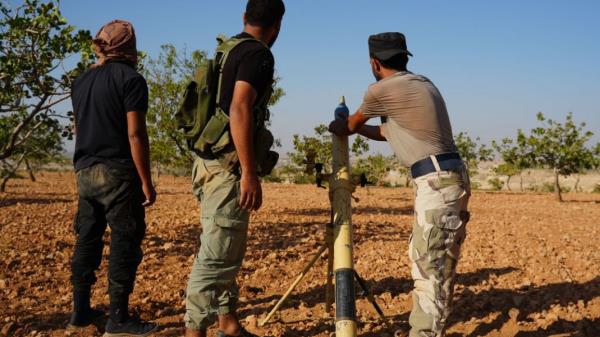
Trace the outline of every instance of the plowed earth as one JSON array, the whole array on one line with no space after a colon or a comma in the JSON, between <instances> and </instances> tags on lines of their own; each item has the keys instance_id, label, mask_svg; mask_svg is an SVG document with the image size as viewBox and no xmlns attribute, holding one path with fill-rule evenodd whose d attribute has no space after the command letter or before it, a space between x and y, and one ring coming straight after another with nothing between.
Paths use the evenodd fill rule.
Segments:
<instances>
[{"instance_id":1,"label":"plowed earth","mask_svg":"<svg viewBox=\"0 0 600 337\"><path fill-rule=\"evenodd\" d=\"M488 193L475 191L471 203L472 218L458 271L454 311L449 320L448 336L600 336L600 194L566 194L567 203L558 204L550 194L518 193ZM102 336L103 323L76 332L65 331L70 308L69 264L74 242L72 220L77 202L74 176L69 173L43 173L35 184L26 180L13 180L0 198L0 336ZM324 313L326 257L320 259L271 323L262 328L256 326L323 242L324 225L328 220L329 205L326 191L312 186L265 184L264 189L265 201L262 209L252 217L247 256L238 279L241 289L239 313L248 330L267 336L329 336L333 331L332 318ZM411 284L407 248L412 222L412 190L399 188L375 188L357 189L353 218L356 268L371 288L388 319L381 322L368 302L360 295L357 301L360 336L391 336L398 329L407 335ZM145 256L131 301L141 318L156 320L161 326L155 336L181 336L183 332L184 291L200 233L198 206L186 178L162 177L158 186L159 200L147 213L148 230L144 245ZM106 247L105 255L93 293L92 305L107 310Z\"/></svg>"}]
</instances>

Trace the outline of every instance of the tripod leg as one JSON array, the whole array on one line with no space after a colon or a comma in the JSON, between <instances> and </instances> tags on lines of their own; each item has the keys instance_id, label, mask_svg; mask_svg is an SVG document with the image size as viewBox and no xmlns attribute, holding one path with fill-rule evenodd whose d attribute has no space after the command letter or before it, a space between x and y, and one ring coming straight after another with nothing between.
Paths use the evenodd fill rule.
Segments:
<instances>
[{"instance_id":1,"label":"tripod leg","mask_svg":"<svg viewBox=\"0 0 600 337\"><path fill-rule=\"evenodd\" d=\"M328 249L328 258L327 275L326 294L326 298L325 309L326 313L331 313L332 305L334 296L333 275L334 250L333 247L333 228L331 223L326 225L326 242Z\"/></svg>"},{"instance_id":2,"label":"tripod leg","mask_svg":"<svg viewBox=\"0 0 600 337\"><path fill-rule=\"evenodd\" d=\"M357 282L363 291L368 300L372 305L378 314L381 319L384 321L385 317L382 310L377 303L374 297L368 288L365 282L364 281L354 269L354 274L357 281Z\"/></svg>"},{"instance_id":3,"label":"tripod leg","mask_svg":"<svg viewBox=\"0 0 600 337\"><path fill-rule=\"evenodd\" d=\"M319 249L319 250L296 278L295 280L286 292L269 313L265 319L258 325L261 327L265 324L270 320L272 316L289 296L291 293L300 282L309 270L323 253L327 248L326 244Z\"/></svg>"}]
</instances>

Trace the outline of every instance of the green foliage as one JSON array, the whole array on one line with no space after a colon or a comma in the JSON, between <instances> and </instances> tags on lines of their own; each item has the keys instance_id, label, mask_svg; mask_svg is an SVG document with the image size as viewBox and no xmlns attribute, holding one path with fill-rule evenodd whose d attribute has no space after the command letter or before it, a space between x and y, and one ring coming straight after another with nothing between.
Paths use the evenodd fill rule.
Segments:
<instances>
[{"instance_id":1,"label":"green foliage","mask_svg":"<svg viewBox=\"0 0 600 337\"><path fill-rule=\"evenodd\" d=\"M385 184L384 177L392 170L399 169L400 165L394 156L385 156L381 154L374 155L370 155L365 158L361 158L357 161L355 167L351 170L355 174L365 174L369 182L378 186L382 186Z\"/></svg>"},{"instance_id":2,"label":"green foliage","mask_svg":"<svg viewBox=\"0 0 600 337\"><path fill-rule=\"evenodd\" d=\"M492 141L492 148L497 151L504 163L500 169L500 166L497 173L502 175L511 176L519 173L523 170L533 167L535 161L533 149L529 143L527 137L520 128L517 132L517 137L515 141L509 138L503 138L500 144L495 141Z\"/></svg>"},{"instance_id":3,"label":"green foliage","mask_svg":"<svg viewBox=\"0 0 600 337\"><path fill-rule=\"evenodd\" d=\"M537 119L545 125L533 129L530 142L534 149L535 158L540 165L553 169L560 175L567 176L576 173L580 173L585 170L594 168L594 152L586 147L585 144L593 135L592 131L583 131L586 124L582 122L578 126L573 120L573 114L569 113L564 124L558 122L544 117L542 113L537 113Z\"/></svg>"},{"instance_id":4,"label":"green foliage","mask_svg":"<svg viewBox=\"0 0 600 337\"><path fill-rule=\"evenodd\" d=\"M581 173L596 166L596 162L594 151L586 147L586 143L594 134L590 131L584 131L585 123L576 124L573 120L573 113L568 114L564 123L545 118L542 113L538 113L537 118L543 125L535 128L534 128L528 141L533 149L535 161L541 166L552 169L555 173L555 180L554 189L557 194L557 200L562 201L561 191L565 189L561 187L558 181L558 175L568 176L572 174Z\"/></svg>"},{"instance_id":5,"label":"green foliage","mask_svg":"<svg viewBox=\"0 0 600 337\"><path fill-rule=\"evenodd\" d=\"M26 0L21 6L12 8L0 1L0 10L2 14L0 21L0 123L0 160L14 164L39 151L30 147L43 148L43 144L56 144L56 138L63 130L65 136L71 136L70 128L63 128L59 122L60 119L68 120L71 115L58 113L55 109L56 105L70 98L70 89L73 78L86 69L93 60L90 32L83 30L77 30L66 22L59 10L57 1L44 2L33 0ZM66 69L65 59L79 53L79 61L73 69Z\"/></svg>"},{"instance_id":6,"label":"green foliage","mask_svg":"<svg viewBox=\"0 0 600 337\"><path fill-rule=\"evenodd\" d=\"M189 53L185 50L178 50L171 44L161 45L161 51L157 58L146 58L141 69L142 74L146 77L149 89L149 109L147 115L148 132L151 143L151 159L154 164L172 170L190 170L193 159L192 154L188 147L182 134L178 129L174 116L180 104L183 93L188 82L202 63L207 61L207 52L199 50L195 50ZM276 78L274 91L269 104L273 105L285 94L283 89L276 84L280 78Z\"/></svg>"},{"instance_id":7,"label":"green foliage","mask_svg":"<svg viewBox=\"0 0 600 337\"><path fill-rule=\"evenodd\" d=\"M161 51L157 58L149 58L145 60L142 72L147 81L149 90L149 106L147 117L148 134L151 142L151 159L153 163L164 167L189 169L193 160L192 154L188 148L182 135L177 128L174 116L179 107L181 98L187 83L193 75L196 68L206 60L206 53L196 50L190 54L178 51L174 46L168 44L161 46Z\"/></svg>"},{"instance_id":8,"label":"green foliage","mask_svg":"<svg viewBox=\"0 0 600 337\"><path fill-rule=\"evenodd\" d=\"M494 173L498 175L503 176L511 177L515 175L520 173L520 170L519 170L514 166L507 163L503 163L493 168Z\"/></svg>"},{"instance_id":9,"label":"green foliage","mask_svg":"<svg viewBox=\"0 0 600 337\"><path fill-rule=\"evenodd\" d=\"M33 175L33 167L39 167L45 164L52 162L60 161L63 157L62 153L63 149L61 134L62 126L55 120L51 119L36 129L36 132L26 139L22 146L17 147L9 158L0 160L0 177L2 181L0 184L0 191L4 191L8 180L16 177L16 171L19 169L23 162L27 163L32 179L36 179ZM17 115L10 115L6 118L0 119L0 129L12 129L19 121ZM36 116L36 118L41 118L41 116Z\"/></svg>"},{"instance_id":10,"label":"green foliage","mask_svg":"<svg viewBox=\"0 0 600 337\"><path fill-rule=\"evenodd\" d=\"M592 191L594 193L600 193L600 183L597 183L594 187Z\"/></svg>"},{"instance_id":11,"label":"green foliage","mask_svg":"<svg viewBox=\"0 0 600 337\"><path fill-rule=\"evenodd\" d=\"M326 125L322 124L315 127L313 136L299 135L297 134L293 135L293 140L294 152L288 154L293 164L302 167L306 164L306 160L307 156L314 156L314 161L317 163L322 163L328 166L331 161L332 155L331 143L332 144L331 136Z\"/></svg>"},{"instance_id":12,"label":"green foliage","mask_svg":"<svg viewBox=\"0 0 600 337\"><path fill-rule=\"evenodd\" d=\"M331 171L332 151L332 137L326 125L320 124L314 128L314 136L309 136L303 135L301 136L297 134L293 135L293 140L294 152L288 153L292 163L300 167L305 167L307 157L313 157L315 163L323 163L326 171ZM368 142L362 137L357 134L351 146L351 153L356 157L360 156L369 150Z\"/></svg>"},{"instance_id":13,"label":"green foliage","mask_svg":"<svg viewBox=\"0 0 600 337\"><path fill-rule=\"evenodd\" d=\"M493 190L497 191L501 190L504 185L504 182L499 179L500 178L495 177L487 180Z\"/></svg>"},{"instance_id":14,"label":"green foliage","mask_svg":"<svg viewBox=\"0 0 600 337\"><path fill-rule=\"evenodd\" d=\"M535 161L533 150L525 134L519 129L517 132L517 136L516 140L505 138L499 143L492 141L492 147L500 156L503 161L503 163L494 168L494 173L498 175L507 177L507 187L510 191L510 180L512 176L521 174L523 170L534 167Z\"/></svg>"},{"instance_id":15,"label":"green foliage","mask_svg":"<svg viewBox=\"0 0 600 337\"><path fill-rule=\"evenodd\" d=\"M593 149L593 159L594 157L593 164L593 168L596 169L600 169L600 143L597 143L595 147Z\"/></svg>"},{"instance_id":16,"label":"green foliage","mask_svg":"<svg viewBox=\"0 0 600 337\"><path fill-rule=\"evenodd\" d=\"M548 193L555 193L556 189L555 184L554 184L550 182L545 182L541 184L543 185L538 185L534 184L529 187L528 190L537 192ZM568 187L562 187L561 185L561 192L569 192L571 189Z\"/></svg>"},{"instance_id":17,"label":"green foliage","mask_svg":"<svg viewBox=\"0 0 600 337\"><path fill-rule=\"evenodd\" d=\"M369 151L369 145L367 139L359 135L356 135L353 142L351 146L351 152L354 157L360 157Z\"/></svg>"},{"instance_id":18,"label":"green foliage","mask_svg":"<svg viewBox=\"0 0 600 337\"><path fill-rule=\"evenodd\" d=\"M479 162L484 161L488 161L492 159L492 150L483 144L478 144L480 138L478 137L473 140L466 132L459 132L454 138L455 144L461 157L467 166L470 176L476 173Z\"/></svg>"}]
</instances>

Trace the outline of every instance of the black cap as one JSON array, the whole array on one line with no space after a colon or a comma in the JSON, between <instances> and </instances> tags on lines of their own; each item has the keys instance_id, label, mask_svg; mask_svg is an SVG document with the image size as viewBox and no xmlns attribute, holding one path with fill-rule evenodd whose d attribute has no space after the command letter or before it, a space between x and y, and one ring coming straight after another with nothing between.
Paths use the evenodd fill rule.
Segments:
<instances>
[{"instance_id":1,"label":"black cap","mask_svg":"<svg viewBox=\"0 0 600 337\"><path fill-rule=\"evenodd\" d=\"M371 35L368 40L370 54L383 61L387 60L396 55L401 54L406 54L413 56L407 49L405 36L401 33L397 32L387 32L378 34Z\"/></svg>"}]
</instances>

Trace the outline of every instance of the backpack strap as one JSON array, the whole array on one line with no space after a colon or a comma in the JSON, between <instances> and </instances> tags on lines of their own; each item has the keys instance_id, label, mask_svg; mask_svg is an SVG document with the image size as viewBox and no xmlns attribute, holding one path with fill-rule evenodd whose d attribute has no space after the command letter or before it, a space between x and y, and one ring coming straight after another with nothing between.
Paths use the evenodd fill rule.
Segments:
<instances>
[{"instance_id":1,"label":"backpack strap","mask_svg":"<svg viewBox=\"0 0 600 337\"><path fill-rule=\"evenodd\" d=\"M269 47L263 42L254 38L231 38L227 39L222 35L217 36L218 45L215 57L215 62L219 65L219 70L216 101L216 106L220 106L222 84L223 72L226 62L230 53L234 48L243 43L247 41L255 41L260 43L267 48Z\"/></svg>"}]
</instances>

